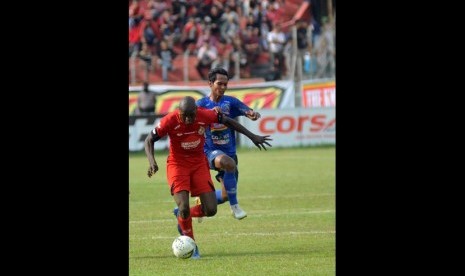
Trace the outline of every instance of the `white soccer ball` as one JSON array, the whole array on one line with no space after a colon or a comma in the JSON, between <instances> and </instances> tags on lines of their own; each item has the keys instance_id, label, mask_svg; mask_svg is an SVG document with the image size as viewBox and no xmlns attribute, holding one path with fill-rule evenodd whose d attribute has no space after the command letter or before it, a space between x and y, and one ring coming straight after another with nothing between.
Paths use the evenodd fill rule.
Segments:
<instances>
[{"instance_id":1,"label":"white soccer ball","mask_svg":"<svg viewBox=\"0 0 465 276\"><path fill-rule=\"evenodd\" d=\"M182 259L186 259L191 257L195 249L196 245L194 240L188 236L183 235L178 237L173 241L172 245L172 249L175 256Z\"/></svg>"}]
</instances>

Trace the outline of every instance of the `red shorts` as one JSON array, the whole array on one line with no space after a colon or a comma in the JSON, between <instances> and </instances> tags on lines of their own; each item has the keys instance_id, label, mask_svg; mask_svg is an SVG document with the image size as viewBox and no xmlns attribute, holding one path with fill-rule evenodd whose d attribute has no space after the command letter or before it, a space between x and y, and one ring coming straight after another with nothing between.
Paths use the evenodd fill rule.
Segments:
<instances>
[{"instance_id":1,"label":"red shorts","mask_svg":"<svg viewBox=\"0 0 465 276\"><path fill-rule=\"evenodd\" d=\"M206 160L206 156L201 162L192 163L184 161L185 162L179 162L168 160L167 165L167 175L168 185L170 186L171 196L183 190L189 191L192 196L197 196L203 193L215 191L214 185L211 177L207 159Z\"/></svg>"}]
</instances>

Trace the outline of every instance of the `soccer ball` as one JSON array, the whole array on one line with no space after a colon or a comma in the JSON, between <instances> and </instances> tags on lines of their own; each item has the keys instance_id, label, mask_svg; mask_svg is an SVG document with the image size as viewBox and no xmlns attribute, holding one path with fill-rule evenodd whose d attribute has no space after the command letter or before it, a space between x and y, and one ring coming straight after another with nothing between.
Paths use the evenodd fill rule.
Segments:
<instances>
[{"instance_id":1,"label":"soccer ball","mask_svg":"<svg viewBox=\"0 0 465 276\"><path fill-rule=\"evenodd\" d=\"M172 249L175 256L182 259L186 259L191 257L196 247L195 241L191 238L188 236L183 235L178 237L173 241L172 245Z\"/></svg>"}]
</instances>

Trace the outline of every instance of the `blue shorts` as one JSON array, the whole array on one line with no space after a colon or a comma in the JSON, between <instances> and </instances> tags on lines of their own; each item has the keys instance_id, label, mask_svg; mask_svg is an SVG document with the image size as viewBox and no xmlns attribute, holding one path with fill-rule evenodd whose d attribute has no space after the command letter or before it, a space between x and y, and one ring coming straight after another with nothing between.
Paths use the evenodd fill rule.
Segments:
<instances>
[{"instance_id":1,"label":"blue shorts","mask_svg":"<svg viewBox=\"0 0 465 276\"><path fill-rule=\"evenodd\" d=\"M211 170L219 171L218 172L218 173L215 177L218 182L220 182L220 178L223 178L225 172L215 167L214 162L214 160L217 156L222 155L227 155L232 158L235 162L237 168L238 162L237 155L235 154L231 156L227 154L220 150L215 150L211 151L207 151L206 154L208 161L209 166ZM236 169L236 174L235 172L236 178L237 181L238 179L238 169Z\"/></svg>"}]
</instances>

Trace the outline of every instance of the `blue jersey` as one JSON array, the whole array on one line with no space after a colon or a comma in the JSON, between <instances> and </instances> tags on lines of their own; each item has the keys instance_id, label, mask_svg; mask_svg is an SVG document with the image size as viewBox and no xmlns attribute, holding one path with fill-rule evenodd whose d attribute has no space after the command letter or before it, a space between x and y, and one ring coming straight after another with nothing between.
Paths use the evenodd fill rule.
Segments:
<instances>
[{"instance_id":1,"label":"blue jersey","mask_svg":"<svg viewBox=\"0 0 465 276\"><path fill-rule=\"evenodd\" d=\"M206 139L204 147L204 152L206 152L218 149L231 156L236 154L236 148L235 131L220 123L212 123L205 133ZM231 96L223 95L218 103L211 101L210 97L205 97L198 100L196 104L201 107L211 109L216 106L220 107L222 113L233 119L238 116L245 116L246 112L252 109L236 98Z\"/></svg>"}]
</instances>

